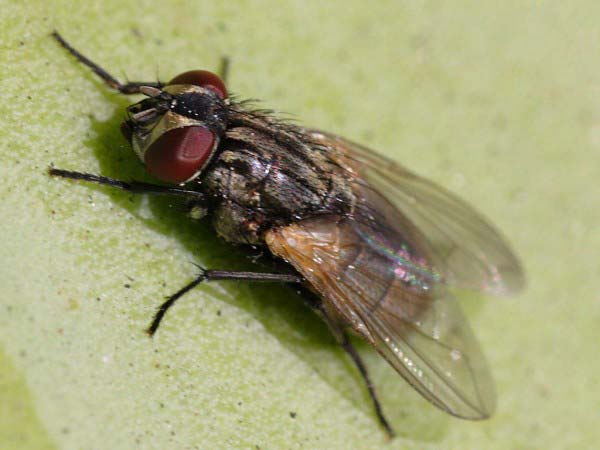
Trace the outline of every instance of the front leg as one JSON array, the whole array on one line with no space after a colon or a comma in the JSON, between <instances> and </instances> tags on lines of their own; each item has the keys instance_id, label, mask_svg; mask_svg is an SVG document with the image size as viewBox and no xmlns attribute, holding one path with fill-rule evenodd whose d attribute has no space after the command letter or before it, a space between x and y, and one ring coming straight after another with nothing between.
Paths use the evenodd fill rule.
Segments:
<instances>
[{"instance_id":1,"label":"front leg","mask_svg":"<svg viewBox=\"0 0 600 450\"><path fill-rule=\"evenodd\" d=\"M137 181L124 181L98 175L87 173L58 169L50 167L48 170L49 175L69 179L80 180L113 187L125 191L138 194L170 195L183 197L187 199L193 199L202 202L205 198L201 192L175 187L158 185L154 184Z\"/></svg>"},{"instance_id":2,"label":"front leg","mask_svg":"<svg viewBox=\"0 0 600 450\"><path fill-rule=\"evenodd\" d=\"M110 87L117 90L121 93L127 95L140 93L142 87L153 87L158 89L162 88L163 84L159 82L132 82L122 83L100 66L86 57L73 47L55 30L52 35L62 47L66 49L71 54L80 62L88 67L106 83Z\"/></svg>"}]
</instances>

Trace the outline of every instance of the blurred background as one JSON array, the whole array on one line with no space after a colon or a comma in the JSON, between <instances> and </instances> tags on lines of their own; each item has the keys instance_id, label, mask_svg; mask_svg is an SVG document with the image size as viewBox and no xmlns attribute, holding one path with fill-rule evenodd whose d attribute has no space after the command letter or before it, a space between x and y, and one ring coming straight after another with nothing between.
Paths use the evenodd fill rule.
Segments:
<instances>
[{"instance_id":1,"label":"blurred background","mask_svg":"<svg viewBox=\"0 0 600 450\"><path fill-rule=\"evenodd\" d=\"M600 187L600 3L591 1L476 2L388 1L266 1L211 2L106 0L102 2L42 1L2 2L0 41L0 447L10 449L254 448L551 449L592 448L600 439L600 400L598 344L600 337ZM156 306L195 275L193 262L216 268L235 268L245 264L242 256L217 239L207 226L191 224L170 203L47 178L48 165L123 178L148 178L117 129L129 100L111 92L48 37L54 28L90 58L125 80L166 80L187 69L216 69L222 55L231 57L229 88L241 97L262 99L263 106L284 112L300 123L333 131L370 146L443 185L475 205L503 231L521 257L528 275L528 289L516 298L498 299L459 295L495 375L499 401L497 413L489 421L474 423L453 419L429 405L364 344L360 349L371 369L398 437L390 443L376 421L359 376L320 322L287 288L217 283L197 289L176 306L153 341L143 333Z\"/></svg>"}]
</instances>

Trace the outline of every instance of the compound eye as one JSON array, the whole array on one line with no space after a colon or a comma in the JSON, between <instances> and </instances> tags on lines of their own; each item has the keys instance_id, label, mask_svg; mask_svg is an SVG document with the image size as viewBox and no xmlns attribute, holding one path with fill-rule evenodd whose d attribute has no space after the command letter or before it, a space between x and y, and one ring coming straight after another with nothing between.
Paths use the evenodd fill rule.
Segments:
<instances>
[{"instance_id":1,"label":"compound eye","mask_svg":"<svg viewBox=\"0 0 600 450\"><path fill-rule=\"evenodd\" d=\"M219 76L209 71L203 70L192 70L181 74L169 81L168 85L173 85L180 84L178 85L191 84L212 90L223 99L227 99L227 90L223 81Z\"/></svg>"},{"instance_id":2,"label":"compound eye","mask_svg":"<svg viewBox=\"0 0 600 450\"><path fill-rule=\"evenodd\" d=\"M205 166L214 150L216 138L213 132L202 126L192 126L168 130L150 145L144 156L144 160L149 173L164 182L179 184L191 179Z\"/></svg>"}]
</instances>

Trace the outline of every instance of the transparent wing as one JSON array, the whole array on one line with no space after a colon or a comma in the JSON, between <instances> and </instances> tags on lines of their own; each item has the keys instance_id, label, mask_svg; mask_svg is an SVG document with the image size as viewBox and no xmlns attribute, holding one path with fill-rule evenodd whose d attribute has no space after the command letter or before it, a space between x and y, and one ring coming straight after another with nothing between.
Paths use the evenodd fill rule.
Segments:
<instances>
[{"instance_id":1,"label":"transparent wing","mask_svg":"<svg viewBox=\"0 0 600 450\"><path fill-rule=\"evenodd\" d=\"M524 287L524 275L519 261L502 235L479 213L459 198L433 183L412 173L398 164L362 146L335 135L316 130L306 130L315 141L329 149L332 156L341 165L354 172L363 189L372 189L380 193L406 217L422 234L431 251L431 261L447 284L497 295L511 294L520 290ZM363 201L362 207L369 206Z\"/></svg>"},{"instance_id":2,"label":"transparent wing","mask_svg":"<svg viewBox=\"0 0 600 450\"><path fill-rule=\"evenodd\" d=\"M439 284L418 242L407 242L389 228L374 228L353 218L334 216L323 216L305 220L268 232L267 243L271 251L293 265L321 295L328 315L348 326L372 344L383 357L420 393L433 404L449 413L462 418L477 419L488 417L495 408L495 396L492 379L480 349L459 307L443 284ZM382 232L387 235L376 237L383 245L374 245L372 236Z\"/></svg>"}]
</instances>

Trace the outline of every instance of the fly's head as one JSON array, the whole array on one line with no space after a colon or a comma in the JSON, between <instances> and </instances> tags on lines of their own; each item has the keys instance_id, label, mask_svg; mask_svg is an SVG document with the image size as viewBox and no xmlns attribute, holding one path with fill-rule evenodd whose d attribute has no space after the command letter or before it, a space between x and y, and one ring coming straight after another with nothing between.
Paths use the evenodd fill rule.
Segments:
<instances>
[{"instance_id":1,"label":"fly's head","mask_svg":"<svg viewBox=\"0 0 600 450\"><path fill-rule=\"evenodd\" d=\"M195 179L209 163L217 148L227 126L227 114L229 102L225 85L218 76L208 71L198 70L180 74L161 88L142 86L139 91L148 97L127 108L128 117L123 123L121 129L150 174L165 182L176 184L183 184Z\"/></svg>"}]
</instances>

